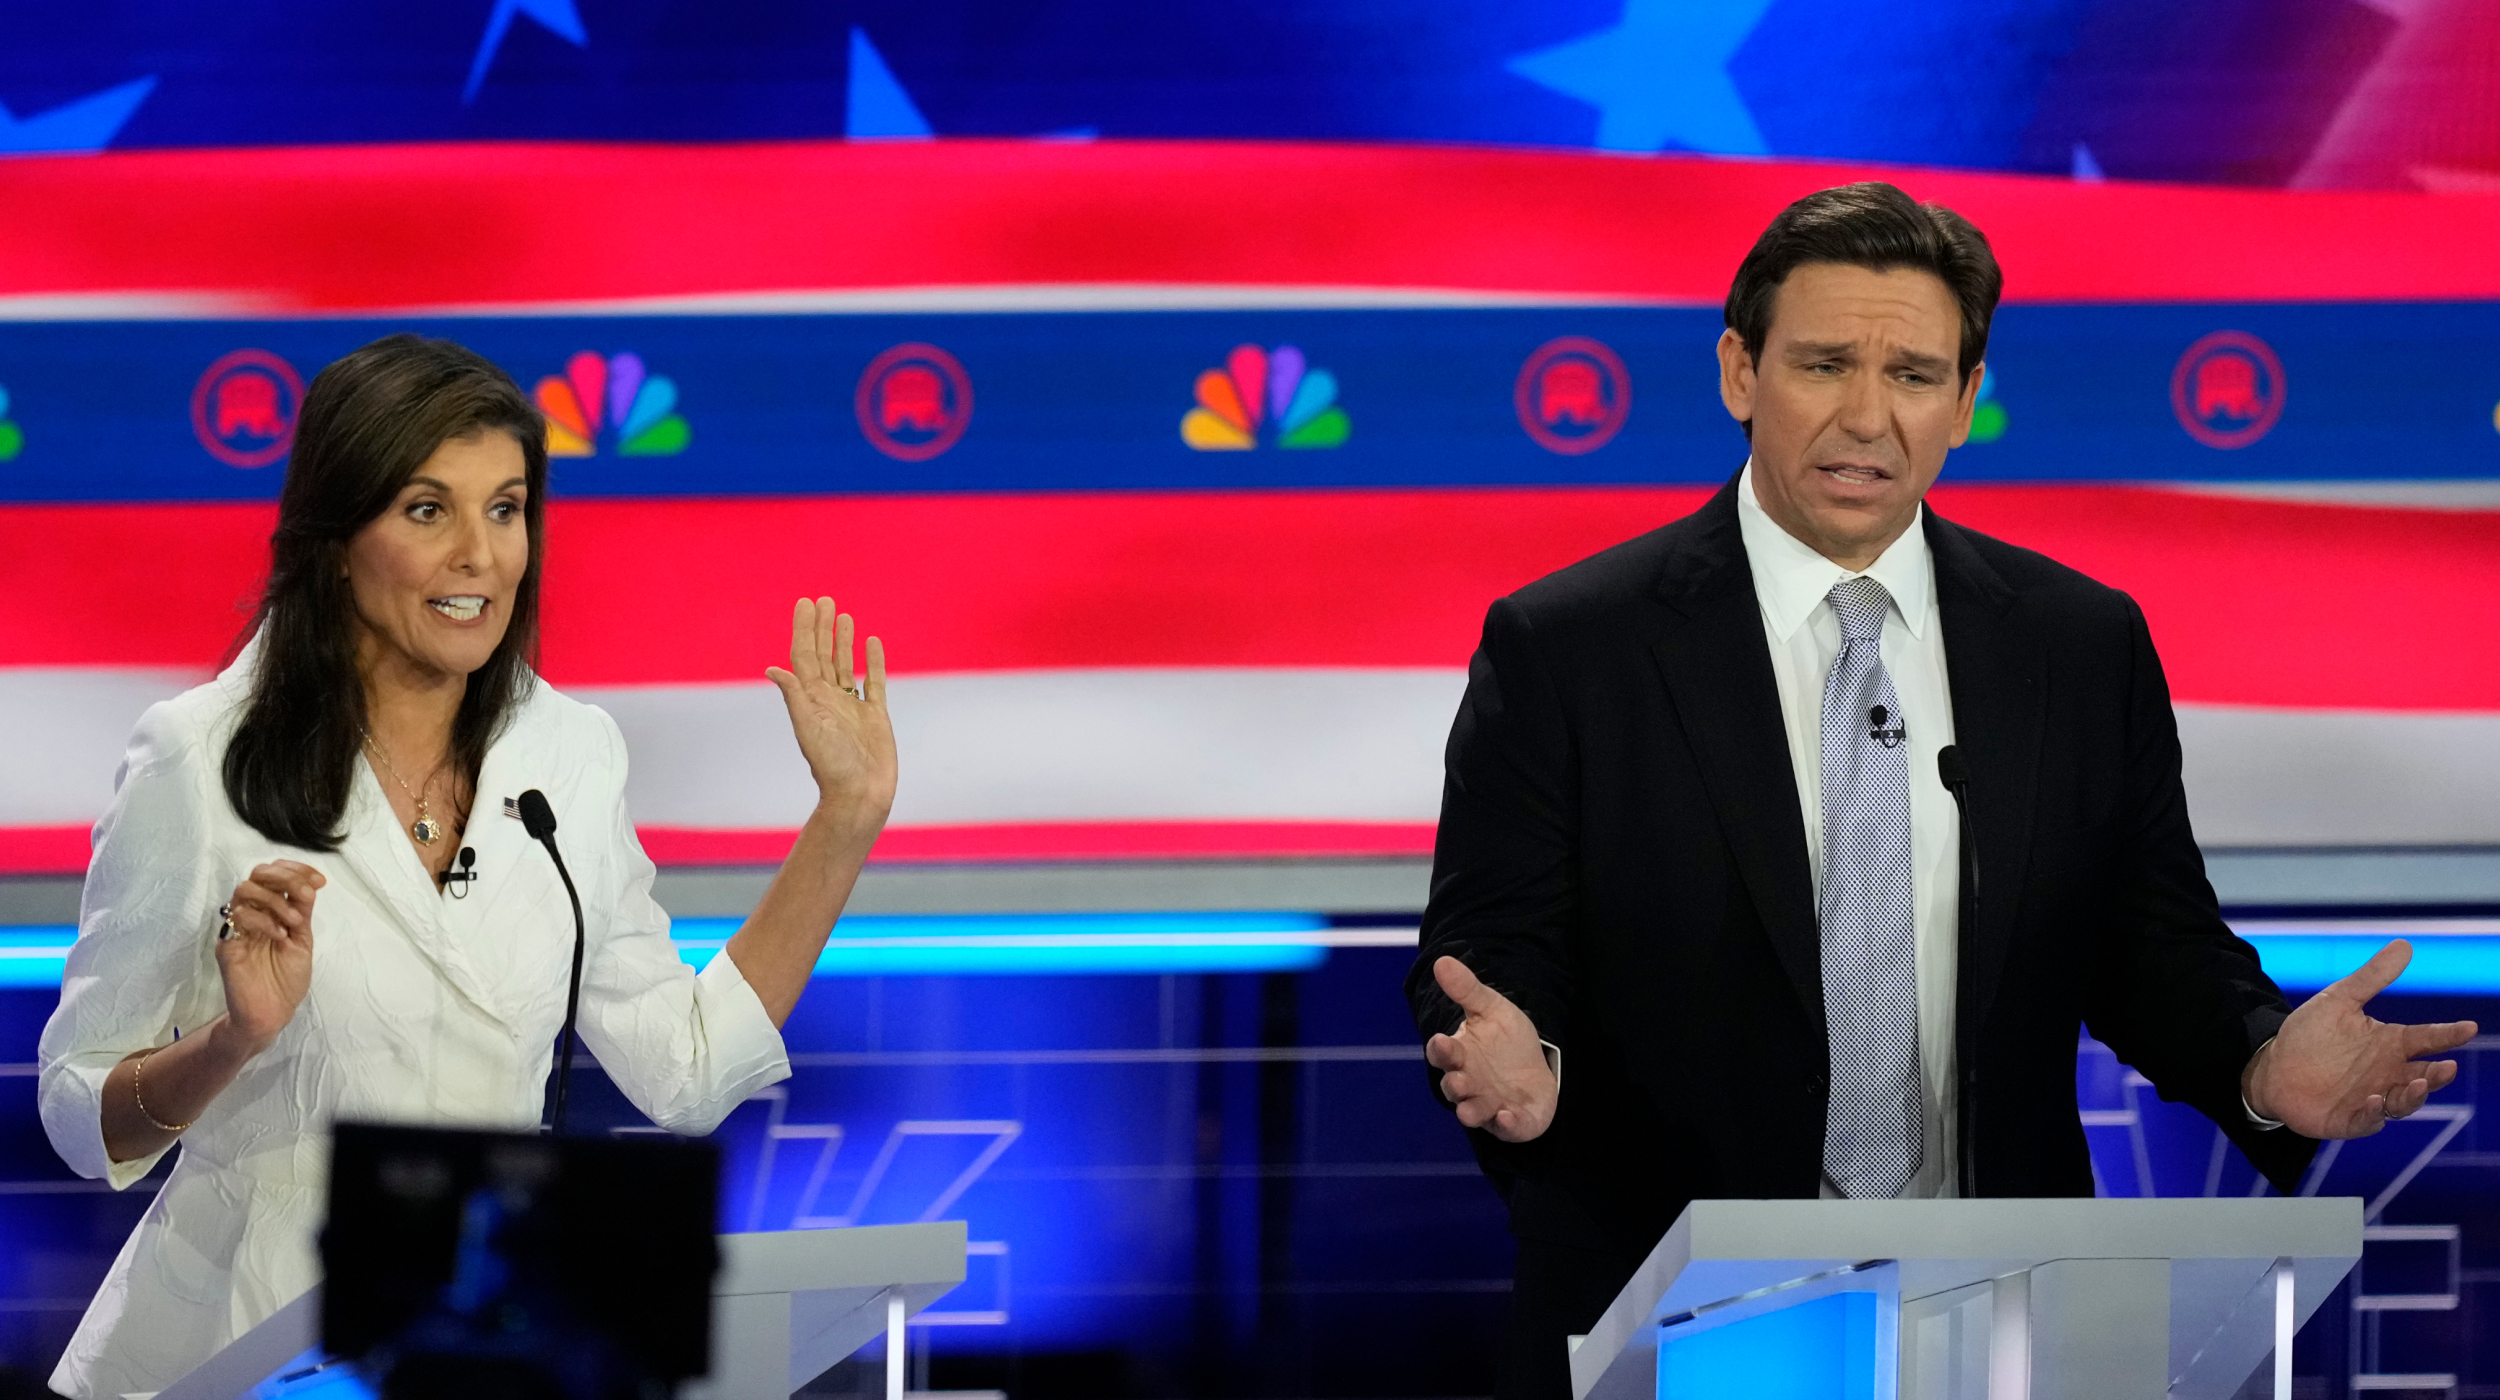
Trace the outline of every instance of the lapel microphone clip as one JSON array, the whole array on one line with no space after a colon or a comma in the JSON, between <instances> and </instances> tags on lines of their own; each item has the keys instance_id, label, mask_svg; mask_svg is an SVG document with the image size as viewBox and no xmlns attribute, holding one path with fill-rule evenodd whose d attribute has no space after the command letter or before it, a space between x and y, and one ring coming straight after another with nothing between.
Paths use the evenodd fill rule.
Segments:
<instances>
[{"instance_id":1,"label":"lapel microphone clip","mask_svg":"<svg viewBox=\"0 0 2500 1400\"><path fill-rule=\"evenodd\" d=\"M465 899L468 893L467 886L479 878L474 869L475 853L473 848L465 846L459 850L456 859L456 869L447 868L437 876L438 884L445 886L454 899Z\"/></svg>"}]
</instances>

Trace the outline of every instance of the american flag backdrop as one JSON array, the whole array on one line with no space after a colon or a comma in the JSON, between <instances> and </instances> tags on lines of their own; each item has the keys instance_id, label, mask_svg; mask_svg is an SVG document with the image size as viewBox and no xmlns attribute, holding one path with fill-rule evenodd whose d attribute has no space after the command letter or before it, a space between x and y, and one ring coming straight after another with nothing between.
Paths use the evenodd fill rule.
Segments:
<instances>
[{"instance_id":1,"label":"american flag backdrop","mask_svg":"<svg viewBox=\"0 0 2500 1400\"><path fill-rule=\"evenodd\" d=\"M1880 177L1964 212L1991 236L2008 278L1970 443L1952 454L1934 509L2123 587L2144 606L2177 704L2192 812L2229 915L2295 994L2327 984L2401 930L2418 940L2392 1021L2467 1015L2500 984L2500 627L2486 603L2500 559L2500 11L2481 0L845 0L83 0L0 16L0 722L0 1044L0 1272L0 1388L47 1373L143 1201L71 1180L37 1121L36 1037L55 1001L93 826L139 713L213 673L248 623L303 386L341 353L401 329L457 338L509 370L551 423L543 674L618 718L631 748L630 802L689 962L726 940L814 795L764 668L783 657L792 598L829 593L888 644L903 771L895 817L787 1035L796 1071L722 1128L724 1229L962 1218L971 1234L967 1286L914 1323L912 1390L1058 1396L1483 1394L1510 1282L1512 1246L1466 1145L1421 1087L1399 998L1440 797L1442 748L1487 605L1527 581L1694 509L1742 466L1745 441L1714 393L1721 302L1742 253L1787 201L1838 182ZM2299 1343L2300 1394L2437 1377L2487 1391L2492 1173L2486 1036L2454 1096L2317 1166L2307 1191L2363 1196L2389 1235ZM2208 1123L2087 1039L2076 1099L2105 1194L2235 1196L2253 1177ZM644 1121L595 1074L574 1091L610 1130Z\"/></svg>"},{"instance_id":2,"label":"american flag backdrop","mask_svg":"<svg viewBox=\"0 0 2500 1400\"><path fill-rule=\"evenodd\" d=\"M808 805L807 780L761 671L782 649L791 597L830 592L889 642L906 777L881 860L1396 853L1429 849L1442 742L1485 604L1537 575L1690 510L1743 461L1742 439L1714 401L1715 305L1752 234L1790 197L1874 174L1961 209L1991 234L2009 274L1980 428L1932 499L1947 516L2048 553L2133 593L2147 609L2179 706L2199 831L2209 845L2436 845L2500 836L2500 696L2485 588L2500 560L2500 377L2484 352L2500 330L2500 194L2141 187L2018 175L1467 148L971 141L761 144L713 150L572 144L154 152L0 165L9 203L45 214L8 229L0 365L18 448L0 470L0 577L19 604L0 621L1 869L74 872L137 711L209 674L241 629L261 570L293 395L326 360L392 328L452 334L504 363L556 419L544 673L616 714L633 745L633 812L662 862L773 860ZM1288 373L1305 420L1333 413L1339 440L1294 444Z\"/></svg>"}]
</instances>

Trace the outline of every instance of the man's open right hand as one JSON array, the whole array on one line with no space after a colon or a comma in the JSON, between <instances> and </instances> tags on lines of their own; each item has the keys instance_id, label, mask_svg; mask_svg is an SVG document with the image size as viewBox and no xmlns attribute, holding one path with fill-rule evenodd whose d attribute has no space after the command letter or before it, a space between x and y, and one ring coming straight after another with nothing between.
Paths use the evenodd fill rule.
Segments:
<instances>
[{"instance_id":1,"label":"man's open right hand","mask_svg":"<svg viewBox=\"0 0 2500 1400\"><path fill-rule=\"evenodd\" d=\"M1432 1036L1424 1046L1428 1063L1442 1072L1441 1094L1454 1105L1461 1124L1483 1129L1505 1142L1523 1143L1538 1137L1550 1126L1558 1100L1558 1085L1531 1020L1510 1000L1483 984L1464 963L1445 955L1434 963L1434 976L1442 991L1464 1012L1464 1021L1455 1033Z\"/></svg>"}]
</instances>

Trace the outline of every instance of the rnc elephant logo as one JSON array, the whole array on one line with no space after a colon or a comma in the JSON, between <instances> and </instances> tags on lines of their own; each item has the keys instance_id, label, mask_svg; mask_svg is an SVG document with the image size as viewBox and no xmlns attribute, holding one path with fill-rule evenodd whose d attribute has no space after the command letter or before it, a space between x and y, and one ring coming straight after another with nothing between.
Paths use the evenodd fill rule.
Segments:
<instances>
[{"instance_id":1,"label":"rnc elephant logo","mask_svg":"<svg viewBox=\"0 0 2500 1400\"><path fill-rule=\"evenodd\" d=\"M2285 398L2285 375L2279 359L2264 341L2242 331L2217 331L2198 340L2181 356L2174 370L2170 393L2175 416L2192 438L2209 447L2227 450L2247 447L2266 435L2282 416Z\"/></svg>"},{"instance_id":2,"label":"rnc elephant logo","mask_svg":"<svg viewBox=\"0 0 2500 1400\"><path fill-rule=\"evenodd\" d=\"M254 469L283 459L289 450L305 389L301 378L286 360L266 350L242 349L228 353L212 363L196 382L191 403L191 416L196 438L211 455L231 466Z\"/></svg>"},{"instance_id":3,"label":"rnc elephant logo","mask_svg":"<svg viewBox=\"0 0 2500 1400\"><path fill-rule=\"evenodd\" d=\"M947 419L945 380L933 369L923 364L907 364L887 373L880 388L877 416L879 427L887 433L903 430L932 434L942 432Z\"/></svg>"},{"instance_id":4,"label":"rnc elephant logo","mask_svg":"<svg viewBox=\"0 0 2500 1400\"><path fill-rule=\"evenodd\" d=\"M861 375L855 392L855 412L863 435L878 451L898 460L915 462L929 460L947 451L961 439L969 423L973 404L971 381L961 364L949 353L932 345L914 342L897 345L878 355Z\"/></svg>"},{"instance_id":5,"label":"rnc elephant logo","mask_svg":"<svg viewBox=\"0 0 2500 1400\"><path fill-rule=\"evenodd\" d=\"M1606 344L1585 336L1566 336L1549 341L1527 357L1514 383L1514 406L1520 424L1531 439L1549 451L1570 456L1592 452L1613 439L1628 417L1631 395L1630 377L1621 359Z\"/></svg>"}]
</instances>

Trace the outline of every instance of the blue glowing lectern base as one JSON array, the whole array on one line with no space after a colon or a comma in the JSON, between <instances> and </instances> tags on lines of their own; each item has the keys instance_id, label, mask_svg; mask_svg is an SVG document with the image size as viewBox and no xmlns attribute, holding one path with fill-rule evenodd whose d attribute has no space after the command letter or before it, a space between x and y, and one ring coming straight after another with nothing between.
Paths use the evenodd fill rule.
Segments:
<instances>
[{"instance_id":1,"label":"blue glowing lectern base","mask_svg":"<svg viewBox=\"0 0 2500 1400\"><path fill-rule=\"evenodd\" d=\"M2215 1200L1695 1201L1669 1231L1588 1336L1571 1339L1573 1400L2229 1400L2271 1354L2277 1398L2289 1400L2289 1340L2360 1256L2361 1203L2339 1198Z\"/></svg>"},{"instance_id":2,"label":"blue glowing lectern base","mask_svg":"<svg viewBox=\"0 0 2500 1400\"><path fill-rule=\"evenodd\" d=\"M681 1388L682 1400L784 1400L881 1333L889 1336L888 1397L901 1400L903 1348L897 1343L903 1324L965 1278L966 1226L958 1222L721 1235L722 1268L713 1288L712 1373ZM320 1289L297 1299L154 1397L161 1400L371 1400L370 1393L350 1366L334 1364L319 1348Z\"/></svg>"},{"instance_id":3,"label":"blue glowing lectern base","mask_svg":"<svg viewBox=\"0 0 2500 1400\"><path fill-rule=\"evenodd\" d=\"M1883 1359L1881 1327L1891 1301L1875 1292L1840 1292L1742 1319L1729 1325L1663 1336L1658 1351L1657 1395L1664 1397L1745 1397L1749 1400L1875 1400L1875 1378Z\"/></svg>"}]
</instances>

